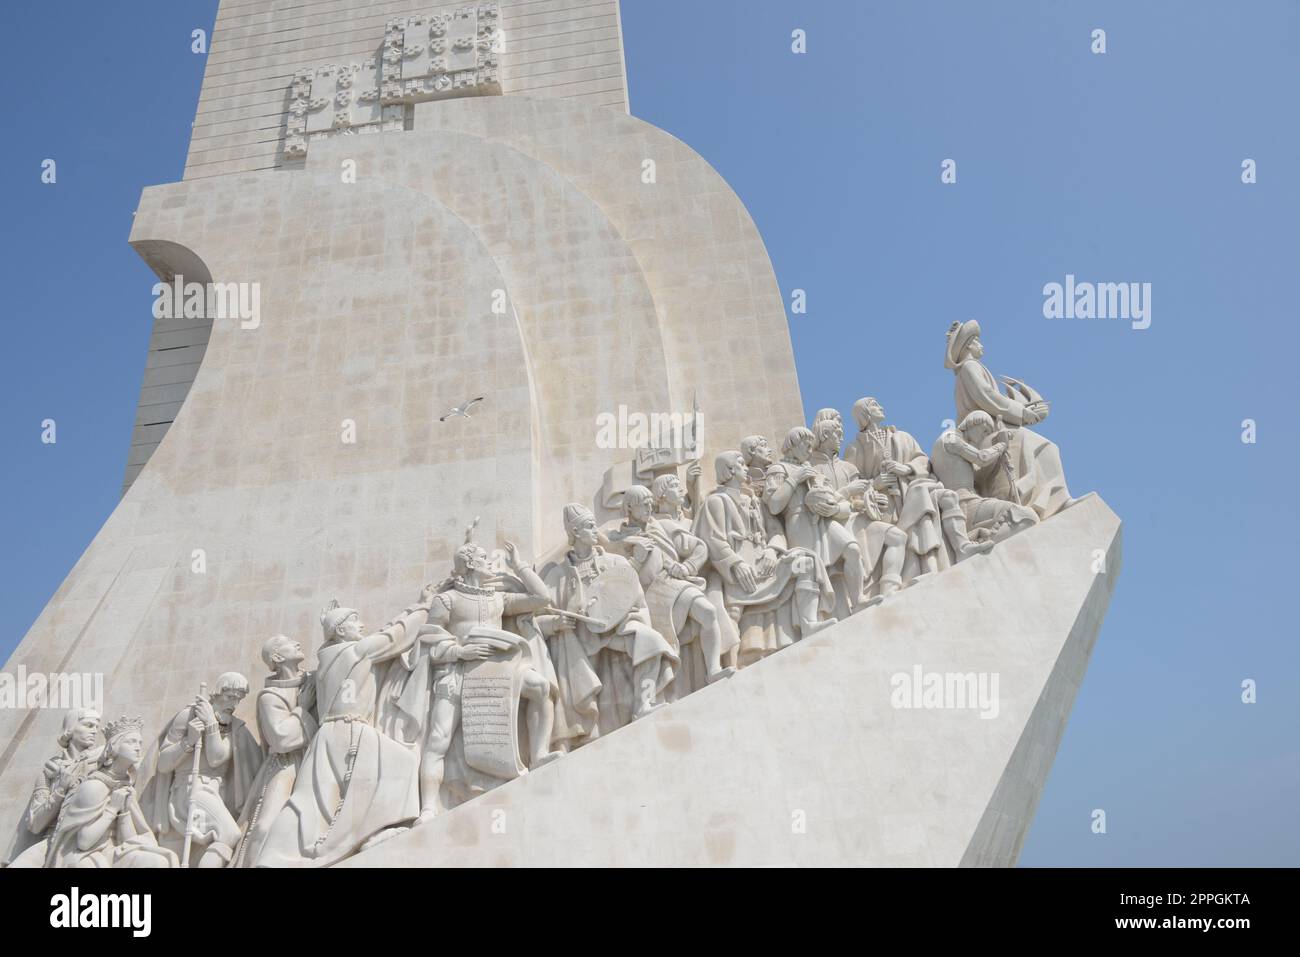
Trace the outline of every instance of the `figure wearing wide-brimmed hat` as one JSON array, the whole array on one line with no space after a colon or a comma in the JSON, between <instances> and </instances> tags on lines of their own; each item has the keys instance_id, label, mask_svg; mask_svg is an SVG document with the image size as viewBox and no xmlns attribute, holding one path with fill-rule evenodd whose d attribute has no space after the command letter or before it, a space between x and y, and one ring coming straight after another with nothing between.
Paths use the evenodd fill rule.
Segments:
<instances>
[{"instance_id":1,"label":"figure wearing wide-brimmed hat","mask_svg":"<svg viewBox=\"0 0 1300 957\"><path fill-rule=\"evenodd\" d=\"M1048 404L1039 394L1019 380L1004 378L1006 393L980 360L983 354L980 325L974 319L963 323L953 322L947 333L945 367L955 372L956 422L962 422L972 411L981 410L1009 429L1007 456L1011 474L999 473L999 483L981 492L990 497L1001 498L1030 507L1042 520L1073 504L1066 482L1058 448L1052 442L1027 428L1045 419L1049 410Z\"/></svg>"}]
</instances>

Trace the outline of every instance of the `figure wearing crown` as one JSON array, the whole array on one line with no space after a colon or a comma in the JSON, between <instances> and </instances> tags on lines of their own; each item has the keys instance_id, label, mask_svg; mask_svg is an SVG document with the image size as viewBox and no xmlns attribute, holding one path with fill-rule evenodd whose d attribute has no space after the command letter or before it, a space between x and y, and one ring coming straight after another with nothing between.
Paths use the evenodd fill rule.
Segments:
<instances>
[{"instance_id":1,"label":"figure wearing crown","mask_svg":"<svg viewBox=\"0 0 1300 957\"><path fill-rule=\"evenodd\" d=\"M160 847L149 827L134 790L134 773L145 755L142 719L122 717L103 726L106 743L95 770L73 788L63 803L48 846L46 866L54 868L174 868L180 865L172 850Z\"/></svg>"}]
</instances>

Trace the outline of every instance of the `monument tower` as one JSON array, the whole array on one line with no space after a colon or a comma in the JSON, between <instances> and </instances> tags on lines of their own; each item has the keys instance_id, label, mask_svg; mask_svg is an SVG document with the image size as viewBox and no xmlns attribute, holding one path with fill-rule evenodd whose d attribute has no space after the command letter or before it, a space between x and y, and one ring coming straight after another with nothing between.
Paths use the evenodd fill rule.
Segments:
<instances>
[{"instance_id":1,"label":"monument tower","mask_svg":"<svg viewBox=\"0 0 1300 957\"><path fill-rule=\"evenodd\" d=\"M674 137L630 115L618 0L503 0L459 5L417 0L324 0L303 4L221 0L183 178L142 192L129 241L174 296L171 313L155 319L121 501L12 656L9 671L103 674L107 712L140 716L155 730L220 671L259 674L262 643L281 632L314 647L320 608L332 596L385 615L451 567L470 517L488 550L514 542L529 562L564 553L568 502L586 505L603 524L618 518L622 493L682 449L633 450L598 439L602 416L699 413L706 425L693 455L710 479L714 458L757 432L778 440L804 418L783 304L763 242L740 200L704 159ZM1095 498L944 574L483 798L552 818L558 846L506 844L476 853L446 837L457 815L481 814L473 802L371 852L393 861L477 863L789 863L1010 863L1018 852L1118 570L1118 520ZM931 732L888 708L888 674L913 660L913 640L958 623L982 645L981 668L1003 673L1003 720ZM0 710L0 828L13 828L64 716L54 710ZM617 855L556 796L609 787L632 771L647 789L637 806L664 800L663 817L621 836ZM1013 596L1024 568L1051 569L1059 592L1022 603L1011 617L1043 640L1017 646L976 594ZM789 843L791 800L834 817L840 834ZM782 787L748 818L738 798L761 768ZM919 747L887 761L907 783L887 788L868 751L904 741ZM841 721L853 754L830 755L815 727ZM207 289L203 314L187 317L181 303L189 282ZM713 784L664 766L673 756L721 775ZM755 732L742 763L727 735L743 724ZM1098 547L1113 560L1100 577L1080 563ZM885 707L850 708L865 687L881 692ZM704 793L684 806L667 792L695 781ZM557 774L558 789L528 797L544 774ZM802 771L778 764L791 748L803 749ZM926 667L959 653L940 640Z\"/></svg>"}]
</instances>

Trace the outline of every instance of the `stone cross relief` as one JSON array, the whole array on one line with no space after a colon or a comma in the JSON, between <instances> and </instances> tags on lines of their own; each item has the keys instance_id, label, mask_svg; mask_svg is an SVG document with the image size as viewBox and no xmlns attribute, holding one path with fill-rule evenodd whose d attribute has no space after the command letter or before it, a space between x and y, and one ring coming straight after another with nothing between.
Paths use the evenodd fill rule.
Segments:
<instances>
[{"instance_id":1,"label":"stone cross relief","mask_svg":"<svg viewBox=\"0 0 1300 957\"><path fill-rule=\"evenodd\" d=\"M297 72L291 85L283 151L285 159L305 159L310 142L341 135L405 130L410 104L461 96L500 95L499 56L504 47L498 4L494 2L388 20L382 45L372 58L363 62L325 65Z\"/></svg>"}]
</instances>

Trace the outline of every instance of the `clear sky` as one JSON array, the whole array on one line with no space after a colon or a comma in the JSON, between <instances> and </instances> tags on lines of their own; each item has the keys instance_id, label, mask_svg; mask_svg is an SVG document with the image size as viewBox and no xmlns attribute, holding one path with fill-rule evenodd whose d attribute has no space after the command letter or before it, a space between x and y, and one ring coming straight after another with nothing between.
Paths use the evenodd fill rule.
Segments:
<instances>
[{"instance_id":1,"label":"clear sky","mask_svg":"<svg viewBox=\"0 0 1300 957\"><path fill-rule=\"evenodd\" d=\"M853 0L622 0L632 113L673 133L714 164L745 203L764 237L783 293L805 289L808 312L789 317L807 414L873 393L927 448L953 410L951 374L942 368L943 332L952 320L979 319L992 371L1027 379L1053 403L1042 431L1061 446L1073 492L1097 490L1124 520L1124 570L1023 854L1022 864L1300 864L1300 663L1293 601L1300 437L1295 424L1296 294L1300 249L1299 3L1291 2L864 2ZM3 348L9 381L0 421L10 458L0 477L0 659L12 651L117 502L149 335L152 275L125 242L141 188L180 179L204 61L190 52L190 30L212 27L216 0L138 0L126 5L79 0L59 6L11 2L0 5L1 70L11 92L0 169L5 211ZM1080 281L1151 283L1151 327L1139 331L1123 320L1044 319L1042 287L1070 274ZM58 444L41 444L41 420L57 420ZM56 159L58 183L41 184L41 162ZM1257 681L1258 703L1241 703L1244 679ZM1107 811L1107 834L1090 830L1095 808ZM1241 183L1244 159L1256 161L1258 183ZM791 52L792 30L806 31L807 53ZM940 182L945 159L955 160L957 183ZM1096 28L1106 30L1106 53L1090 52ZM1255 420L1257 442L1242 442L1244 419Z\"/></svg>"}]
</instances>

